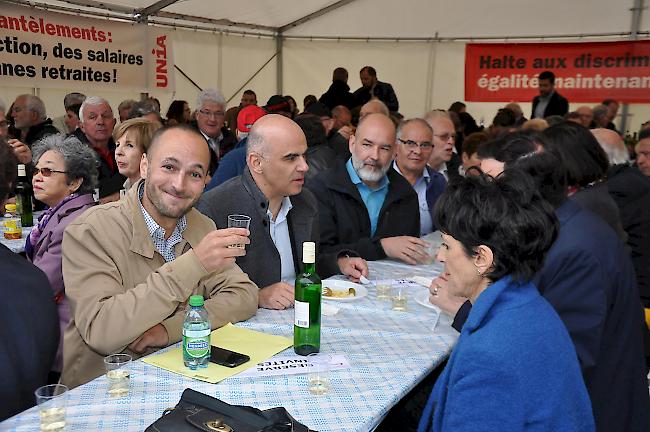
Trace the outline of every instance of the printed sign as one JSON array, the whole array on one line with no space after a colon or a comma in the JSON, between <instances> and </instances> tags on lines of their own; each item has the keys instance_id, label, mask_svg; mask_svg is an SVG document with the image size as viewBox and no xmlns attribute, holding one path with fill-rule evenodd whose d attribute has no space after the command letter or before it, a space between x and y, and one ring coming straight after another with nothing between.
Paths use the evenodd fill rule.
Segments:
<instances>
[{"instance_id":1,"label":"printed sign","mask_svg":"<svg viewBox=\"0 0 650 432\"><path fill-rule=\"evenodd\" d=\"M641 41L584 43L533 43L511 44L467 44L466 49L465 72L465 101L488 102L530 101L539 94L537 77L542 71L551 70L556 76L555 86L557 91L571 102L599 102L608 98L630 103L650 103L650 40Z\"/></svg>"},{"instance_id":2,"label":"printed sign","mask_svg":"<svg viewBox=\"0 0 650 432\"><path fill-rule=\"evenodd\" d=\"M0 78L4 85L35 87L53 87L76 88L82 91L97 86L118 86L122 89L130 89L135 91L174 90L172 44L168 33L161 29L141 24L132 24L88 18L25 7L4 4L0 13Z\"/></svg>"}]
</instances>

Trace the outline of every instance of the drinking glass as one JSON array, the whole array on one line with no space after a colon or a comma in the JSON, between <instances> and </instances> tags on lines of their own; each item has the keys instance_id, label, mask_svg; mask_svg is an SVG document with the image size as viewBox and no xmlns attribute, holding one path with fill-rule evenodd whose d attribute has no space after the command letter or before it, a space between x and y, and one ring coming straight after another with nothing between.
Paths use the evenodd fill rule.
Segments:
<instances>
[{"instance_id":1,"label":"drinking glass","mask_svg":"<svg viewBox=\"0 0 650 432\"><path fill-rule=\"evenodd\" d=\"M106 367L106 376L109 384L108 389L109 396L114 397L121 397L126 395L129 393L130 383L130 371L129 367L132 360L131 355L118 353L119 354L112 354L104 358L104 362Z\"/></svg>"},{"instance_id":2,"label":"drinking glass","mask_svg":"<svg viewBox=\"0 0 650 432\"><path fill-rule=\"evenodd\" d=\"M385 301L390 300L391 296L391 285L387 283L377 283L376 286L376 291L377 299Z\"/></svg>"},{"instance_id":3,"label":"drinking glass","mask_svg":"<svg viewBox=\"0 0 650 432\"><path fill-rule=\"evenodd\" d=\"M40 387L35 391L36 401L39 408L40 426L40 431L59 431L64 429L66 424L65 418L68 389L65 385L59 384L52 384Z\"/></svg>"},{"instance_id":4,"label":"drinking glass","mask_svg":"<svg viewBox=\"0 0 650 432\"><path fill-rule=\"evenodd\" d=\"M228 228L242 228L249 229L250 222L251 218L246 215L233 214L228 216ZM245 248L245 244L236 244L232 245L227 246L233 248Z\"/></svg>"},{"instance_id":5,"label":"drinking glass","mask_svg":"<svg viewBox=\"0 0 650 432\"><path fill-rule=\"evenodd\" d=\"M403 312L407 311L408 287L405 285L397 284L399 285L392 285L391 292L392 310L399 311Z\"/></svg>"},{"instance_id":6,"label":"drinking glass","mask_svg":"<svg viewBox=\"0 0 650 432\"><path fill-rule=\"evenodd\" d=\"M330 356L316 353L312 353L307 356L308 361L313 365L312 371L308 373L308 384L309 392L314 395L322 395L327 394L330 388L329 375L329 370Z\"/></svg>"}]
</instances>

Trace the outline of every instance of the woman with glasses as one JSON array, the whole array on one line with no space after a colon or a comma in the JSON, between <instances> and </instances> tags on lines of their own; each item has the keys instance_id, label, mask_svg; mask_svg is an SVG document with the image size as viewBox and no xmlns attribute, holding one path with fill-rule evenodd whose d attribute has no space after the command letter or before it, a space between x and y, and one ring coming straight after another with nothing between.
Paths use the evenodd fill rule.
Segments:
<instances>
[{"instance_id":1,"label":"woman with glasses","mask_svg":"<svg viewBox=\"0 0 650 432\"><path fill-rule=\"evenodd\" d=\"M60 329L60 338L58 351L50 376L51 381L56 382L62 369L63 333L70 319L70 308L66 298L62 270L62 245L63 233L67 225L95 203L92 195L97 183L98 172L97 167L99 163L96 154L90 147L83 144L75 137L57 134L49 136L35 144L33 149L34 173L32 180L34 197L49 207L41 216L26 240L25 251L27 258L46 274L53 289L53 296L58 308Z\"/></svg>"}]
</instances>

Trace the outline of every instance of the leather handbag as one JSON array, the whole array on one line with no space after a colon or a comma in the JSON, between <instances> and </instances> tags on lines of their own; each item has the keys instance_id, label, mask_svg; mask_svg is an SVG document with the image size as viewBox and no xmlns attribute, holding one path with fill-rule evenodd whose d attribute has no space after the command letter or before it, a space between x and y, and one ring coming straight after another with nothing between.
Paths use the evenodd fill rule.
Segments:
<instances>
[{"instance_id":1,"label":"leather handbag","mask_svg":"<svg viewBox=\"0 0 650 432\"><path fill-rule=\"evenodd\" d=\"M165 410L162 416L146 429L145 432L195 432L199 431L210 432L315 432L297 421L282 407L260 410L255 407L232 405L220 400L188 388L184 391L178 404L172 409Z\"/></svg>"}]
</instances>

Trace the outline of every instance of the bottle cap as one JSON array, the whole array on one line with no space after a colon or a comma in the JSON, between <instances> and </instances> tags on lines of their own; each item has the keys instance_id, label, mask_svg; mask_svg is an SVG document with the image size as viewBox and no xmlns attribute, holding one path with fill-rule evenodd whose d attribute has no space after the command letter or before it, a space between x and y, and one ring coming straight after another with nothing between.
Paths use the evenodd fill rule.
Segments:
<instances>
[{"instance_id":1,"label":"bottle cap","mask_svg":"<svg viewBox=\"0 0 650 432\"><path fill-rule=\"evenodd\" d=\"M189 305L193 307L197 307L205 305L204 304L204 299L202 295L191 295L189 301Z\"/></svg>"},{"instance_id":2,"label":"bottle cap","mask_svg":"<svg viewBox=\"0 0 650 432\"><path fill-rule=\"evenodd\" d=\"M303 242L303 262L309 264L315 263L315 243L313 242Z\"/></svg>"}]
</instances>

